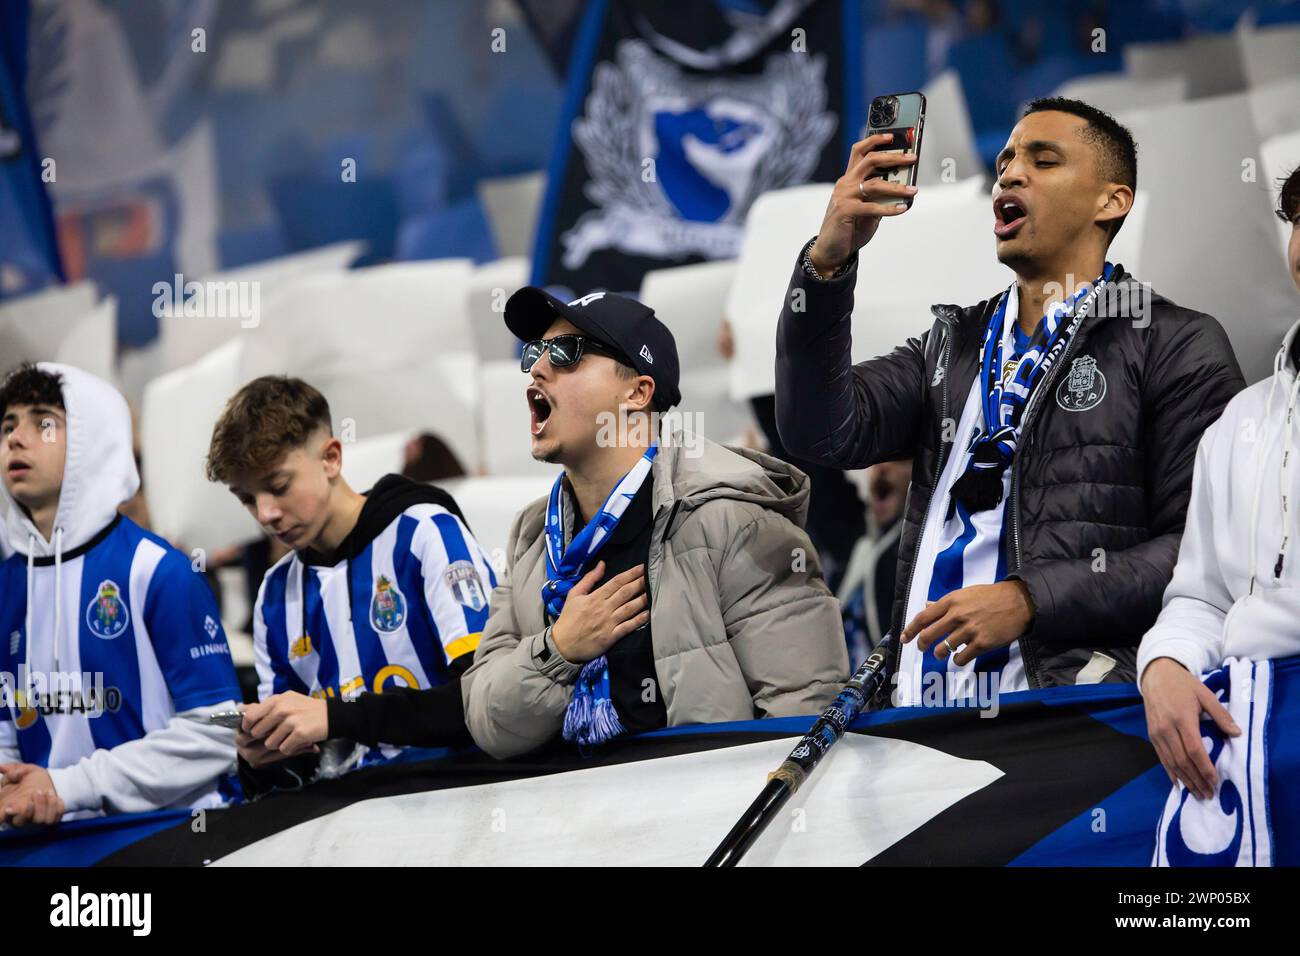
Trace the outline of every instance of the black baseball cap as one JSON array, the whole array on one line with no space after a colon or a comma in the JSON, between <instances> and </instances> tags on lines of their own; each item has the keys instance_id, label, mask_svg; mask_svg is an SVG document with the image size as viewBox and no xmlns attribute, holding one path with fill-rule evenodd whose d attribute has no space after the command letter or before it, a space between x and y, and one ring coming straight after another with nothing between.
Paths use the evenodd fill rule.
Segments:
<instances>
[{"instance_id":1,"label":"black baseball cap","mask_svg":"<svg viewBox=\"0 0 1300 956\"><path fill-rule=\"evenodd\" d=\"M652 309L635 299L608 292L589 293L567 304L539 287L520 288L508 300L505 307L505 321L512 334L526 342L542 339L550 326L558 317L566 319L588 336L620 353L638 373L652 378L655 383L655 405L662 412L680 402L678 354L672 333L657 317Z\"/></svg>"}]
</instances>

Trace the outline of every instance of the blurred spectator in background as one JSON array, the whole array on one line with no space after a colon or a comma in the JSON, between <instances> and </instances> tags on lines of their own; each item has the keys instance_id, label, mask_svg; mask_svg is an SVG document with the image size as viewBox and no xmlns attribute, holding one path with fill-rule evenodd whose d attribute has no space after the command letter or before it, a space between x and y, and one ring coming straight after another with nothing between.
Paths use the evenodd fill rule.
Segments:
<instances>
[{"instance_id":1,"label":"blurred spectator in background","mask_svg":"<svg viewBox=\"0 0 1300 956\"><path fill-rule=\"evenodd\" d=\"M752 397L750 404L766 444L768 454L801 469L812 481L808 516L805 528L821 558L824 577L832 591L837 591L845 569L856 542L866 534L866 519L860 498L853 486L842 471L793 458L782 443L775 426L775 395ZM718 353L729 361L734 356L734 339L730 322L725 317L720 324L717 340Z\"/></svg>"},{"instance_id":2,"label":"blurred spectator in background","mask_svg":"<svg viewBox=\"0 0 1300 956\"><path fill-rule=\"evenodd\" d=\"M888 631L895 585L898 549L902 525L901 520L912 469L912 460L879 463L863 471L854 473L865 487L869 531L854 548L838 592L841 603L851 668L858 666Z\"/></svg>"},{"instance_id":3,"label":"blurred spectator in background","mask_svg":"<svg viewBox=\"0 0 1300 956\"><path fill-rule=\"evenodd\" d=\"M424 432L411 439L404 450L404 460L401 472L402 476L414 481L428 483L466 476L466 471L449 446L440 438L432 434Z\"/></svg>"}]
</instances>

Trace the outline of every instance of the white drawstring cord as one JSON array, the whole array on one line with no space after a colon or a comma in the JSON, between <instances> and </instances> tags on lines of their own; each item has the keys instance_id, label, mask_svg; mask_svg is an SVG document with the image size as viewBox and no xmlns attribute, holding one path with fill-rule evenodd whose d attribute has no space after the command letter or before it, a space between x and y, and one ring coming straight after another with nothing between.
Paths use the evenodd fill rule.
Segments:
<instances>
[{"instance_id":1,"label":"white drawstring cord","mask_svg":"<svg viewBox=\"0 0 1300 956\"><path fill-rule=\"evenodd\" d=\"M1267 451L1271 444L1271 437L1268 433L1271 417L1271 411L1274 395L1282 367L1284 352L1284 346L1275 355L1274 368L1265 408L1261 430L1262 434L1258 436L1260 450L1257 459L1256 478L1252 500L1249 541L1249 557L1250 579L1249 593L1252 593L1257 575L1257 569L1259 509Z\"/></svg>"},{"instance_id":2,"label":"white drawstring cord","mask_svg":"<svg viewBox=\"0 0 1300 956\"><path fill-rule=\"evenodd\" d=\"M25 667L23 693L23 708L31 708L32 618L34 563L34 554L36 538L34 534L29 533L27 554L26 594L24 628L25 640ZM14 718L17 722L16 700Z\"/></svg>"},{"instance_id":3,"label":"white drawstring cord","mask_svg":"<svg viewBox=\"0 0 1300 956\"><path fill-rule=\"evenodd\" d=\"M63 527L56 527L54 534L55 552L55 600L53 645L54 675L60 675L60 660L59 649L61 626L62 601L61 596L61 573L62 551ZM56 676L54 680L62 680L61 676Z\"/></svg>"},{"instance_id":4,"label":"white drawstring cord","mask_svg":"<svg viewBox=\"0 0 1300 956\"><path fill-rule=\"evenodd\" d=\"M1290 461L1294 442L1294 432L1293 421L1298 392L1300 392L1300 374L1296 374L1293 381L1283 425L1285 432L1279 477L1282 518L1282 540L1274 567L1274 580L1280 578L1295 522L1290 507L1288 474L1291 467Z\"/></svg>"}]
</instances>

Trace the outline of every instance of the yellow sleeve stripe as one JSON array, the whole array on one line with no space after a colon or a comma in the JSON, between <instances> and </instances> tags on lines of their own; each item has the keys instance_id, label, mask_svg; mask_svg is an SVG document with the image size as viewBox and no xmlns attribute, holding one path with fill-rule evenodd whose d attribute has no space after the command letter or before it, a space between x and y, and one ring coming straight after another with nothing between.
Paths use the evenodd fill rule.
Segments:
<instances>
[{"instance_id":1,"label":"yellow sleeve stripe","mask_svg":"<svg viewBox=\"0 0 1300 956\"><path fill-rule=\"evenodd\" d=\"M461 637L446 645L445 650L448 660L453 661L464 654L475 652L481 638L481 632L476 632Z\"/></svg>"}]
</instances>

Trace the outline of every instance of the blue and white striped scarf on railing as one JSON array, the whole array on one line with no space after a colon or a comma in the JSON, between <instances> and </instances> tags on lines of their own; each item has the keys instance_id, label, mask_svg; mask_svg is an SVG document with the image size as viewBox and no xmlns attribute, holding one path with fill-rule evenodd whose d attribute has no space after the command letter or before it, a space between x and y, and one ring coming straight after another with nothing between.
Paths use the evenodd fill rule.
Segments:
<instances>
[{"instance_id":1,"label":"blue and white striped scarf on railing","mask_svg":"<svg viewBox=\"0 0 1300 956\"><path fill-rule=\"evenodd\" d=\"M1010 378L1003 381L1004 319L1009 295L1016 294L1014 285L1003 294L988 324L982 346L983 428L970 447L970 455L966 468L951 489L951 496L973 513L994 508L1002 501L1003 476L1013 457L1017 446L1021 419L1035 388L1048 374L1065 351L1104 283L1112 277L1113 265L1107 262L1100 277L1078 291L1068 302L1060 303L1048 310L1035 330L1028 346Z\"/></svg>"},{"instance_id":2,"label":"blue and white striped scarf on railing","mask_svg":"<svg viewBox=\"0 0 1300 956\"><path fill-rule=\"evenodd\" d=\"M550 494L545 527L547 580L541 590L542 600L552 620L559 618L568 594L589 569L598 551L612 534L630 503L648 477L658 444L651 446L611 492L598 514L565 545L567 497L563 492L563 475L557 477ZM563 730L564 739L584 747L600 745L625 732L611 699L608 665L605 655L585 663L576 681L573 696L565 715Z\"/></svg>"}]
</instances>

